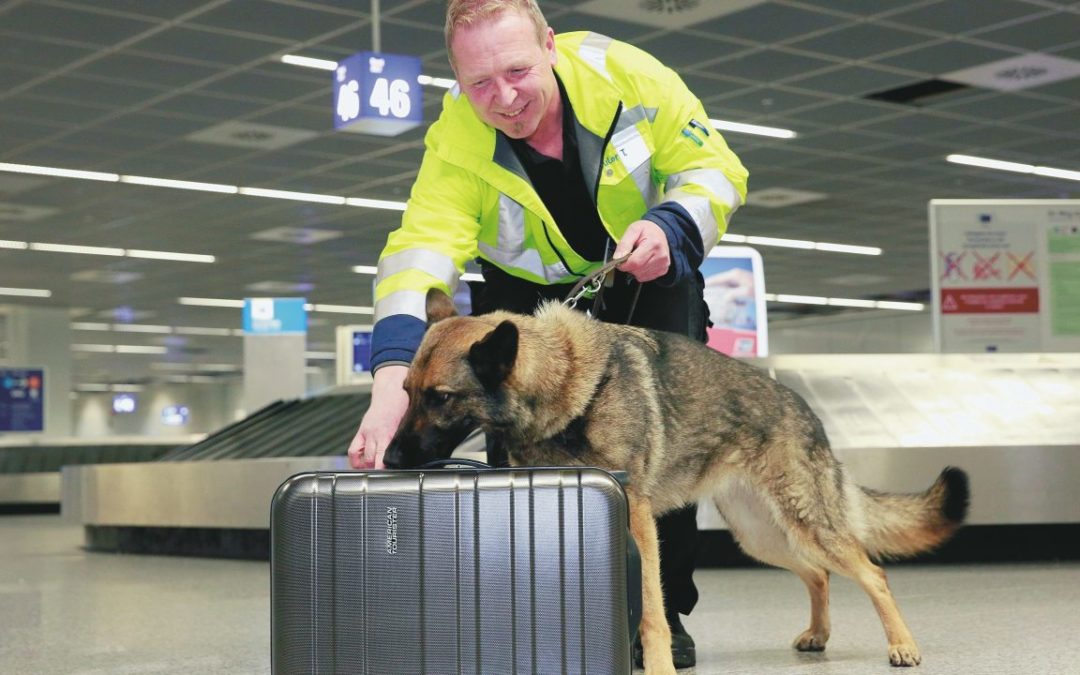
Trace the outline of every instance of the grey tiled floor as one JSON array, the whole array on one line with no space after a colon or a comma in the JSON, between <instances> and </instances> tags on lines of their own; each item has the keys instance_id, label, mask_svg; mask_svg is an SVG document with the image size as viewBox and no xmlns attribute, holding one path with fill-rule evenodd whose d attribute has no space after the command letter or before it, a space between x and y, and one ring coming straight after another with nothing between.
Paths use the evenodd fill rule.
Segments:
<instances>
[{"instance_id":1,"label":"grey tiled floor","mask_svg":"<svg viewBox=\"0 0 1080 675\"><path fill-rule=\"evenodd\" d=\"M63 524L57 516L0 516L0 673L7 674L269 673L269 576L267 563L185 558L110 555L83 552L81 529ZM890 584L923 651L924 663L912 675L979 674L1065 675L1080 672L1080 564L892 567ZM827 652L802 655L790 649L789 642L806 626L808 611L803 583L787 572L766 569L698 571L703 600L685 624L698 643L699 667L684 674L753 673L856 675L899 672L888 667L883 633L868 599L847 579L833 580L833 631Z\"/></svg>"}]
</instances>

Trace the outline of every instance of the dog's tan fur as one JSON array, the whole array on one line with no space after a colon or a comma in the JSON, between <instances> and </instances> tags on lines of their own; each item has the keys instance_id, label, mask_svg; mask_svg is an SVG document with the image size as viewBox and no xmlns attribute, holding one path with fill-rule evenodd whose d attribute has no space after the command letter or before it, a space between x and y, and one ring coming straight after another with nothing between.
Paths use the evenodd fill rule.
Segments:
<instances>
[{"instance_id":1,"label":"dog's tan fur","mask_svg":"<svg viewBox=\"0 0 1080 675\"><path fill-rule=\"evenodd\" d=\"M968 496L966 474L948 468L924 494L886 495L856 487L831 452L820 421L798 395L748 364L730 359L682 336L599 322L554 303L542 307L534 317L499 312L477 317L443 318L453 311L444 294L429 294L431 325L405 381L411 405L386 456L387 466L412 466L448 455L469 430L478 426L507 450L513 465L587 465L629 472L630 530L642 554L643 614L640 632L647 674L673 674L669 628L664 617L655 516L703 498L713 499L744 551L763 562L792 570L806 583L811 599L811 625L796 638L794 647L804 651L822 651L829 636L828 585L831 571L853 578L870 597L885 629L892 665L918 665L921 656L888 588L884 572L871 559L916 554L939 546L955 532L965 516Z\"/></svg>"}]
</instances>

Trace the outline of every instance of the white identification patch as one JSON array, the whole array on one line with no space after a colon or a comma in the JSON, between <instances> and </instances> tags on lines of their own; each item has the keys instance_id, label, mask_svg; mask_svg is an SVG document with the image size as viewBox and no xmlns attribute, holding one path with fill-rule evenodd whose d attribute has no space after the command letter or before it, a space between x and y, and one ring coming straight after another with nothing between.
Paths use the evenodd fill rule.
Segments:
<instances>
[{"instance_id":1,"label":"white identification patch","mask_svg":"<svg viewBox=\"0 0 1080 675\"><path fill-rule=\"evenodd\" d=\"M612 139L619 158L628 172L632 172L649 159L651 154L642 136L636 129L631 128L627 130L632 133L621 132Z\"/></svg>"}]
</instances>

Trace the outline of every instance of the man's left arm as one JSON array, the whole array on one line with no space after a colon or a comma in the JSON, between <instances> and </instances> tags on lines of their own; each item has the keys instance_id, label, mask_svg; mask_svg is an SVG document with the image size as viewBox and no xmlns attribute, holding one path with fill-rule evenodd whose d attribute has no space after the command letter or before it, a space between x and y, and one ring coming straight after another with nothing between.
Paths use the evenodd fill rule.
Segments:
<instances>
[{"instance_id":1,"label":"man's left arm","mask_svg":"<svg viewBox=\"0 0 1080 675\"><path fill-rule=\"evenodd\" d=\"M664 191L662 200L628 228L616 250L616 256L634 251L634 257L621 267L643 281L657 279L660 285L671 285L691 274L722 236L733 213L746 199L747 171L712 125L700 101L686 86L674 71L662 67L663 82L653 81L653 88L664 93L664 100L656 103L657 115L651 127L655 146L652 159L654 178L660 180Z\"/></svg>"}]
</instances>

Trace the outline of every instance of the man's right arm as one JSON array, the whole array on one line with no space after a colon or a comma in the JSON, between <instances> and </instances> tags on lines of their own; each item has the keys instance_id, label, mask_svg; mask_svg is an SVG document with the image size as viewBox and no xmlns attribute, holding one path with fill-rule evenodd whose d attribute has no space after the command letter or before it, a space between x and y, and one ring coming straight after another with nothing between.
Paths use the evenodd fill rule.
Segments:
<instances>
[{"instance_id":1,"label":"man's right arm","mask_svg":"<svg viewBox=\"0 0 1080 675\"><path fill-rule=\"evenodd\" d=\"M408 397L403 387L403 383L409 367L402 365L385 365L374 373L370 406L363 418L359 428L348 448L349 463L354 469L368 468L383 469L383 456L387 447L394 435L408 405Z\"/></svg>"}]
</instances>

